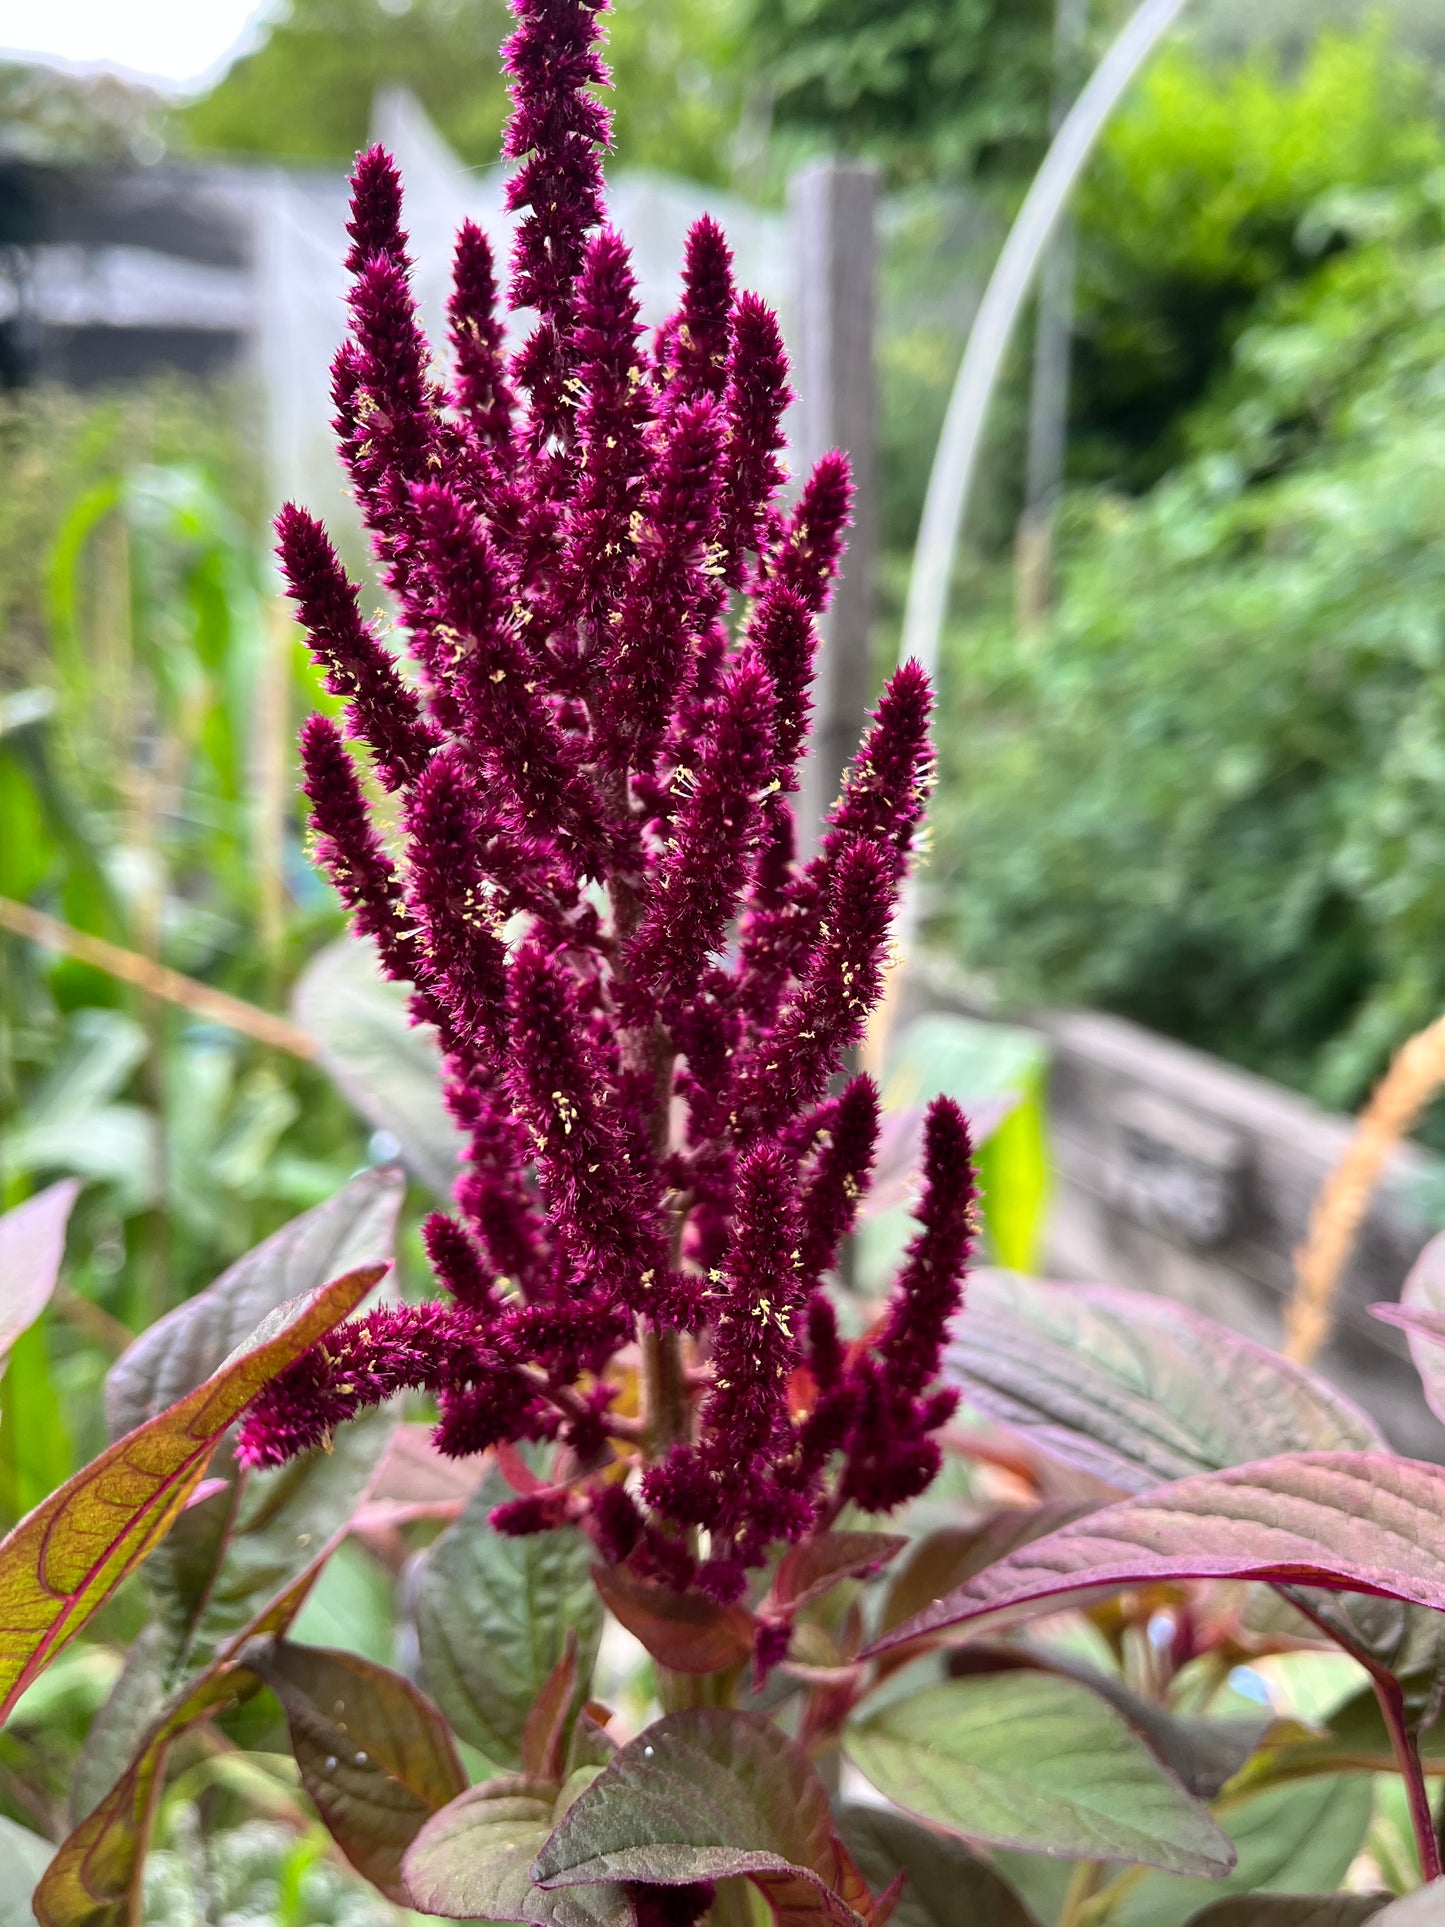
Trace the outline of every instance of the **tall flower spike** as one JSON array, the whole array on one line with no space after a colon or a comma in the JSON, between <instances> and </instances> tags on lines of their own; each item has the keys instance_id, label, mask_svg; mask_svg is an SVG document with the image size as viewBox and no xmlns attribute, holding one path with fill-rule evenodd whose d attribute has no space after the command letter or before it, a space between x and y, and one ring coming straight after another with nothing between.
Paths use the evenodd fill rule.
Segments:
<instances>
[{"instance_id":1,"label":"tall flower spike","mask_svg":"<svg viewBox=\"0 0 1445 1927\"><path fill-rule=\"evenodd\" d=\"M854 488L848 455L837 449L820 457L804 485L795 508L783 529L768 568L774 579L794 589L814 613L821 613L829 603L851 515Z\"/></svg>"},{"instance_id":2,"label":"tall flower spike","mask_svg":"<svg viewBox=\"0 0 1445 1927\"><path fill-rule=\"evenodd\" d=\"M351 206L346 228L352 244L345 262L347 274L355 277L374 256L388 256L405 272L411 265L407 249L407 238L402 229L402 182L391 156L379 144L359 154L351 178Z\"/></svg>"},{"instance_id":3,"label":"tall flower spike","mask_svg":"<svg viewBox=\"0 0 1445 1927\"><path fill-rule=\"evenodd\" d=\"M763 1034L740 1076L736 1110L740 1126L756 1133L775 1129L784 1119L817 1099L842 1053L861 1038L868 1013L881 991L883 960L895 898L891 854L875 842L859 838L842 851L833 868L824 917L807 973L771 1031Z\"/></svg>"},{"instance_id":4,"label":"tall flower spike","mask_svg":"<svg viewBox=\"0 0 1445 1927\"><path fill-rule=\"evenodd\" d=\"M531 435L536 448L568 432L569 333L573 317L574 285L582 265L585 238L604 218L600 152L610 141L610 114L587 89L606 84L608 73L595 45L596 20L607 0L515 0L517 27L504 49L504 63L510 77L513 112L504 143L504 156L524 163L507 185L509 210L530 210L518 225L513 253L512 308L536 310L539 324L517 359L516 377L531 399Z\"/></svg>"},{"instance_id":5,"label":"tall flower spike","mask_svg":"<svg viewBox=\"0 0 1445 1927\"><path fill-rule=\"evenodd\" d=\"M895 854L895 875L902 876L928 798L934 765L929 730L933 701L931 688L921 666L910 658L897 669L886 686L857 757L845 775L841 794L829 815L829 837L825 841L825 858L830 841L837 847L858 835L886 844Z\"/></svg>"},{"instance_id":6,"label":"tall flower spike","mask_svg":"<svg viewBox=\"0 0 1445 1927\"><path fill-rule=\"evenodd\" d=\"M805 1287L815 1286L836 1259L843 1240L852 1230L873 1164L879 1129L879 1094L875 1082L866 1073L852 1077L833 1108L827 1139L819 1150L803 1195L799 1266L801 1281Z\"/></svg>"},{"instance_id":7,"label":"tall flower spike","mask_svg":"<svg viewBox=\"0 0 1445 1927\"><path fill-rule=\"evenodd\" d=\"M509 1082L515 1108L531 1130L539 1179L557 1234L578 1274L590 1272L634 1303L659 1284L665 1257L659 1214L633 1164L634 1152L618 1108L610 1096L605 1069L590 1042L578 985L570 981L565 965L533 941L520 947L512 962L510 1012L512 1047Z\"/></svg>"},{"instance_id":8,"label":"tall flower spike","mask_svg":"<svg viewBox=\"0 0 1445 1927\"><path fill-rule=\"evenodd\" d=\"M658 462L656 477L642 511L637 554L614 621L614 640L607 666L603 709L613 764L645 768L651 765L671 714L688 686L690 627L706 580L702 573L705 549L715 525L723 426L711 402L702 401L677 411Z\"/></svg>"},{"instance_id":9,"label":"tall flower spike","mask_svg":"<svg viewBox=\"0 0 1445 1927\"><path fill-rule=\"evenodd\" d=\"M375 940L386 973L396 981L419 982L426 962L408 922L397 872L374 827L355 767L336 726L326 717L314 713L303 726L300 744L304 792L311 804L311 819L317 838L316 855L351 914L356 933Z\"/></svg>"},{"instance_id":10,"label":"tall flower spike","mask_svg":"<svg viewBox=\"0 0 1445 1927\"><path fill-rule=\"evenodd\" d=\"M706 395L720 400L726 388L734 295L731 252L723 232L711 216L705 214L692 226L687 237L683 278L683 297L678 311L660 330L658 358L670 405L678 405Z\"/></svg>"},{"instance_id":11,"label":"tall flower spike","mask_svg":"<svg viewBox=\"0 0 1445 1927\"><path fill-rule=\"evenodd\" d=\"M417 694L404 683L387 651L361 616L356 588L347 577L321 525L295 504L287 504L277 517L278 550L289 591L312 649L325 666L327 686L332 694L345 698L352 733L372 747L381 781L390 790L398 790L418 777L441 738L421 714Z\"/></svg>"},{"instance_id":12,"label":"tall flower spike","mask_svg":"<svg viewBox=\"0 0 1445 1927\"><path fill-rule=\"evenodd\" d=\"M617 233L605 228L589 245L578 292L575 344L577 386L582 396L577 418L582 470L564 528L561 573L565 587L565 605L556 615L585 614L594 631L602 626L625 579L633 548L624 535L640 502L649 455L644 436L652 413L652 392L642 378L638 292L627 249ZM589 649L599 638L594 632L583 640Z\"/></svg>"},{"instance_id":13,"label":"tall flower spike","mask_svg":"<svg viewBox=\"0 0 1445 1927\"><path fill-rule=\"evenodd\" d=\"M706 219L691 232L679 312L645 351L627 249L602 223L599 0L514 0L510 200L521 212L510 297L533 311L525 346L507 357L485 238L467 228L457 248L449 397L436 385L412 300L396 170L378 150L358 162L351 222L352 330L332 370L337 433L411 657L400 669L316 524L295 508L282 513L280 546L316 654L398 807L403 856L384 848L341 729L318 718L303 733L303 760L322 859L389 972L413 982L410 1014L439 1032L444 1105L459 1128L454 1216L433 1215L424 1233L441 1301L373 1313L337 1328L256 1403L243 1449L264 1464L319 1442L350 1413L410 1385L436 1397L438 1449L463 1454L522 1439L556 1446L549 1484L496 1511L495 1529L517 1534L585 1523L601 1556L652 1582L735 1600L772 1547L834 1520L847 1499L892 1506L927 1483L953 1396L934 1376L968 1251L970 1189L961 1120L945 1106L930 1116L922 1219L882 1327L845 1347L824 1284L868 1183L878 1098L866 1077L835 1085L880 985L889 922L931 775L927 685L911 664L892 678L812 863L795 862L791 796L805 743L816 620L835 572L849 503L846 464L825 457L787 518L780 507L787 367L776 320L754 295L734 299L726 242ZM637 1345L645 1364L644 1422L614 1409ZM640 1453L637 1481L618 1487L608 1434ZM763 1625L762 1663L780 1658L788 1629L774 1617Z\"/></svg>"},{"instance_id":14,"label":"tall flower spike","mask_svg":"<svg viewBox=\"0 0 1445 1927\"><path fill-rule=\"evenodd\" d=\"M746 293L739 298L733 317L733 334L725 404L728 427L730 461L725 484L720 526L725 581L734 588L743 586L746 554L760 547L767 532L771 501L786 475L779 458L785 445L782 418L793 395L788 385L788 363L777 318L759 297Z\"/></svg>"},{"instance_id":15,"label":"tall flower spike","mask_svg":"<svg viewBox=\"0 0 1445 1927\"><path fill-rule=\"evenodd\" d=\"M485 450L494 453L507 447L513 431L515 400L506 367L504 333L497 311L498 296L492 249L483 230L467 219L459 231L454 257L453 282L447 309L455 372L453 399Z\"/></svg>"},{"instance_id":16,"label":"tall flower spike","mask_svg":"<svg viewBox=\"0 0 1445 1927\"><path fill-rule=\"evenodd\" d=\"M923 1195L917 1211L919 1225L895 1287L883 1330L871 1352L852 1366L854 1414L842 1491L870 1511L888 1511L925 1489L939 1469L940 1455L933 1433L947 1420L958 1401L953 1390L929 1393L939 1373L948 1326L963 1300L963 1280L976 1232L976 1194L967 1124L956 1104L941 1096L932 1103L924 1125Z\"/></svg>"},{"instance_id":17,"label":"tall flower spike","mask_svg":"<svg viewBox=\"0 0 1445 1927\"><path fill-rule=\"evenodd\" d=\"M776 699L774 772L782 793L797 789L796 769L808 733L811 711L810 690L818 636L809 608L797 593L782 585L770 585L759 599L748 632L748 643L757 653L773 681Z\"/></svg>"},{"instance_id":18,"label":"tall flower spike","mask_svg":"<svg viewBox=\"0 0 1445 1927\"><path fill-rule=\"evenodd\" d=\"M773 687L767 672L758 661L745 659L734 668L718 699L711 734L704 746L689 798L674 820L673 847L663 863L642 925L627 960L635 986L650 1000L666 987L668 998L686 1004L695 996L709 954L720 949L748 876L762 794L767 787L772 760Z\"/></svg>"},{"instance_id":19,"label":"tall flower spike","mask_svg":"<svg viewBox=\"0 0 1445 1927\"><path fill-rule=\"evenodd\" d=\"M504 1042L499 1022L506 994L505 955L496 890L477 859L492 830L463 755L454 744L439 751L410 794L405 821L410 853L407 891L439 1003L447 1013L452 1042L468 1049L483 1045L499 1051Z\"/></svg>"}]
</instances>

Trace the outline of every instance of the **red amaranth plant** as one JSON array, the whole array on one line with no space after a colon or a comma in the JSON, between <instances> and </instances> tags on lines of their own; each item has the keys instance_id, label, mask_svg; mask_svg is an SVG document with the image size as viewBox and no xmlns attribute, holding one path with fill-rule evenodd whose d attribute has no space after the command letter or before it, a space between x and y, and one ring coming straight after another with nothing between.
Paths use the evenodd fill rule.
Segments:
<instances>
[{"instance_id":1,"label":"red amaranth plant","mask_svg":"<svg viewBox=\"0 0 1445 1927\"><path fill-rule=\"evenodd\" d=\"M340 446L416 671L399 668L314 518L291 504L278 517L279 552L291 595L346 722L311 717L301 745L319 862L444 1051L446 1101L468 1144L452 1216L433 1216L425 1238L444 1299L347 1322L269 1384L242 1428L241 1458L274 1466L406 1386L436 1395L445 1453L547 1439L566 1449L554 1482L495 1511L496 1527L520 1535L575 1521L632 1573L733 1601L772 1548L829 1525L848 1498L887 1511L929 1484L955 1394L933 1388L969 1252L973 1191L967 1128L946 1099L928 1117L920 1227L878 1332L845 1349L822 1288L869 1182L879 1110L869 1077L840 1078L880 991L891 915L932 776L927 680L909 663L888 684L811 863L796 861L792 798L806 741L816 626L839 565L851 494L846 457L825 455L788 509L781 456L789 372L775 315L735 287L726 240L707 217L689 235L680 309L648 340L626 245L604 222L600 157L609 135L593 3L522 0L505 57L512 83L510 206L520 212L508 301L527 329L508 357L487 240L469 224L456 246L449 386L437 378L410 292L400 181L381 149L361 156L352 182L350 331L333 376ZM358 764L398 801L391 849L367 803ZM645 1387L642 1418L616 1410L636 1346ZM615 1478L619 1447L638 1462L625 1488Z\"/></svg>"}]
</instances>

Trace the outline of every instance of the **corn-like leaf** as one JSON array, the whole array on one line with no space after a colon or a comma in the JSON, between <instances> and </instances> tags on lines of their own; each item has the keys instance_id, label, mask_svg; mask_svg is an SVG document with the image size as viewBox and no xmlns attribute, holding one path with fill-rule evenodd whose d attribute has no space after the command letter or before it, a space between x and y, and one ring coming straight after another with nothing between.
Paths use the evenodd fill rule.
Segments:
<instances>
[{"instance_id":1,"label":"corn-like leaf","mask_svg":"<svg viewBox=\"0 0 1445 1927\"><path fill-rule=\"evenodd\" d=\"M119 1440L22 1520L0 1548L0 1718L4 1718L29 1683L158 1542L198 1486L216 1442L260 1389L356 1306L385 1270L373 1265L336 1279L305 1299L278 1309L216 1373L175 1405Z\"/></svg>"},{"instance_id":2,"label":"corn-like leaf","mask_svg":"<svg viewBox=\"0 0 1445 1927\"><path fill-rule=\"evenodd\" d=\"M975 1634L1018 1621L1047 1603L1056 1609L1110 1591L1155 1581L1218 1578L1259 1579L1371 1594L1445 1611L1445 1549L1439 1525L1445 1514L1445 1468L1374 1453L1311 1453L1285 1456L1181 1481L1099 1510L1015 1551L880 1637L871 1650L877 1652L929 1633L966 1626Z\"/></svg>"}]
</instances>

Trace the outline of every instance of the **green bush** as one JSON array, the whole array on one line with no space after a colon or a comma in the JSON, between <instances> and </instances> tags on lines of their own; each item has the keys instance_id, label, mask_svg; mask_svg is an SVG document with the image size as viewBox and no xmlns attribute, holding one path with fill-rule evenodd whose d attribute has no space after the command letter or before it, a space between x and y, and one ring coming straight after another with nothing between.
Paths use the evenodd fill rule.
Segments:
<instances>
[{"instance_id":1,"label":"green bush","mask_svg":"<svg viewBox=\"0 0 1445 1927\"><path fill-rule=\"evenodd\" d=\"M1445 1007L1445 260L1441 243L1445 174L1433 172L1415 192L1334 197L1327 216L1353 242L1298 286L1280 288L1239 341L1230 373L1183 429L1189 458L1143 499L1079 494L1066 510L1062 592L1053 627L1024 650L1001 619L954 637L949 667L940 871L951 898L950 932L1016 994L1098 1002L1304 1087L1331 1105L1355 1102L1401 1036Z\"/></svg>"},{"instance_id":2,"label":"green bush","mask_svg":"<svg viewBox=\"0 0 1445 1927\"><path fill-rule=\"evenodd\" d=\"M1183 46L1167 49L1147 69L1109 131L1081 190L1073 458L1076 474L1147 485L1180 459L1184 418L1227 367L1235 343L1262 295L1312 275L1322 258L1351 245L1351 223L1336 210L1339 193L1405 189L1445 159L1445 147L1430 113L1427 72L1395 49L1381 20L1363 34L1323 33L1296 74L1284 76L1267 50L1233 67L1207 62Z\"/></svg>"}]
</instances>

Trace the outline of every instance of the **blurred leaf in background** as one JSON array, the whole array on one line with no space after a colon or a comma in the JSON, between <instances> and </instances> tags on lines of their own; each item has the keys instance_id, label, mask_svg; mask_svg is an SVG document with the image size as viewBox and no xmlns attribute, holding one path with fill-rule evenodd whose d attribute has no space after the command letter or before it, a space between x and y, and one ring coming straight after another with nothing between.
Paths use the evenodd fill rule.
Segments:
<instances>
[{"instance_id":1,"label":"blurred leaf in background","mask_svg":"<svg viewBox=\"0 0 1445 1927\"><path fill-rule=\"evenodd\" d=\"M1180 427L1188 458L1143 497L1077 493L1065 513L1061 593L1052 626L1022 650L1004 619L956 636L948 665L939 838L951 937L1013 994L1099 1003L1305 1089L1332 1107L1357 1103L1397 1042L1445 1005L1441 911L1445 858L1445 712L1442 708L1445 488L1445 167L1437 164L1406 188L1333 188L1308 216L1332 240L1312 274L1269 292L1241 332L1231 365Z\"/></svg>"},{"instance_id":2,"label":"blurred leaf in background","mask_svg":"<svg viewBox=\"0 0 1445 1927\"><path fill-rule=\"evenodd\" d=\"M507 101L495 53L511 27L505 0L296 0L265 29L257 48L238 59L210 92L177 113L178 135L199 149L346 162L367 142L374 92L383 85L407 86L463 160L474 167L497 162ZM622 165L650 167L705 182L727 179L739 113L743 0L619 0L609 23L608 58L618 82L617 153Z\"/></svg>"}]
</instances>

